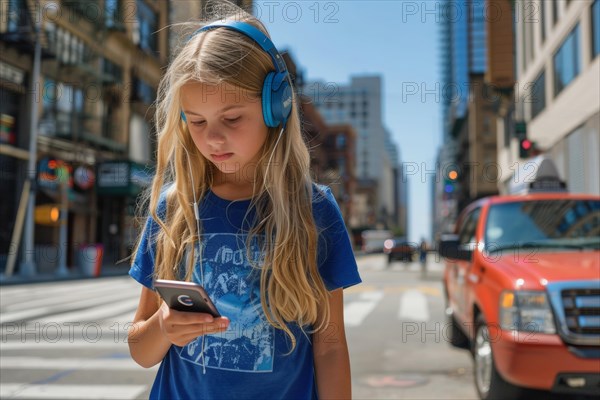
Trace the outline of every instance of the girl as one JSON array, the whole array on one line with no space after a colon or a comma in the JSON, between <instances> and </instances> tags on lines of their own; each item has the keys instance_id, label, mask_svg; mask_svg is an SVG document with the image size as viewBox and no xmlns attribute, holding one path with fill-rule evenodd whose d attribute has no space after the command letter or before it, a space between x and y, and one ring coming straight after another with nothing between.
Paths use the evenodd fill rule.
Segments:
<instances>
[{"instance_id":1,"label":"girl","mask_svg":"<svg viewBox=\"0 0 600 400\"><path fill-rule=\"evenodd\" d=\"M130 275L143 285L139 305L127 337L133 360L147 368L161 362L150 398L223 399L268 399L351 398L349 359L344 330L342 289L360 282L350 243L339 209L329 189L311 183L308 150L302 138L296 99L283 60L268 38L261 23L248 15L241 21L228 20L199 29L183 47L169 67L159 87L156 117L158 133L157 165L150 200L150 213L133 259ZM202 284L223 317L170 310L153 289L154 279L187 280Z\"/></svg>"}]
</instances>

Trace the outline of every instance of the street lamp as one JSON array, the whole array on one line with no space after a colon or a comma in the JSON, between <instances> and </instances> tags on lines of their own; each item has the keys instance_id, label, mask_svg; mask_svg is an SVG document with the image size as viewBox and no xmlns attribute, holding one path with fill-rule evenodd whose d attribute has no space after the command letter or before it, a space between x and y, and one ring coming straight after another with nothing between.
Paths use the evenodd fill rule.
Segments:
<instances>
[{"instance_id":1,"label":"street lamp","mask_svg":"<svg viewBox=\"0 0 600 400\"><path fill-rule=\"evenodd\" d=\"M25 218L23 244L23 260L20 265L19 272L21 276L33 276L36 272L36 267L34 255L34 222L36 182L37 147L38 113L36 97L39 82L41 59L41 43L40 38L41 14L33 17L33 32L35 44L34 49L33 65L30 83L31 96L30 101L30 121L29 154L27 172L30 185L30 189L27 209ZM37 0L35 10L40 11L39 2Z\"/></svg>"}]
</instances>

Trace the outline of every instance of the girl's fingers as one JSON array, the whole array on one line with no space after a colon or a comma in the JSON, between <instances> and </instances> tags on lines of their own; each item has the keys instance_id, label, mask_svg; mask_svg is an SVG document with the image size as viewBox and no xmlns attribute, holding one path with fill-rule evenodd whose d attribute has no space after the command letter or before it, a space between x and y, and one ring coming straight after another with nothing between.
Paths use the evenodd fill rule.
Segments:
<instances>
[{"instance_id":1,"label":"girl's fingers","mask_svg":"<svg viewBox=\"0 0 600 400\"><path fill-rule=\"evenodd\" d=\"M212 323L215 319L212 315L205 313L187 312L168 309L168 311L163 314L163 318L169 322L173 324L182 325L204 323Z\"/></svg>"},{"instance_id":2,"label":"girl's fingers","mask_svg":"<svg viewBox=\"0 0 600 400\"><path fill-rule=\"evenodd\" d=\"M189 324L180 325L174 324L167 325L166 332L169 339L172 343L180 343L183 341L188 341L199 336L218 333L226 331L229 326L229 321L226 319L215 319L216 322L211 323Z\"/></svg>"}]
</instances>

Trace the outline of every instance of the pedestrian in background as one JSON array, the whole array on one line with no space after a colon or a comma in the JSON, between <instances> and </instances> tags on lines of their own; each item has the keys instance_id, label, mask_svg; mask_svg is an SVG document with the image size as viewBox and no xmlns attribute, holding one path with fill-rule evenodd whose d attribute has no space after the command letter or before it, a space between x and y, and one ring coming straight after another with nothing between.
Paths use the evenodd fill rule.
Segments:
<instances>
[{"instance_id":1,"label":"pedestrian in background","mask_svg":"<svg viewBox=\"0 0 600 400\"><path fill-rule=\"evenodd\" d=\"M419 250L419 258L421 269L421 274L424 278L427 274L427 244L426 239L422 238L420 243Z\"/></svg>"},{"instance_id":2,"label":"pedestrian in background","mask_svg":"<svg viewBox=\"0 0 600 400\"><path fill-rule=\"evenodd\" d=\"M351 398L350 365L344 330L342 289L361 282L342 215L330 190L312 182L309 171L310 157L302 137L297 100L285 65L267 37L265 27L253 16L236 13L237 20L222 20L196 31L173 60L160 84L156 120L158 134L157 163L150 201L150 214L134 255L130 275L143 285L140 301L128 336L131 355L135 361L146 368L161 363L149 398L223 399L312 398ZM202 284L223 317L214 319L210 314L173 311L156 294L153 285L155 279L186 280Z\"/></svg>"}]
</instances>

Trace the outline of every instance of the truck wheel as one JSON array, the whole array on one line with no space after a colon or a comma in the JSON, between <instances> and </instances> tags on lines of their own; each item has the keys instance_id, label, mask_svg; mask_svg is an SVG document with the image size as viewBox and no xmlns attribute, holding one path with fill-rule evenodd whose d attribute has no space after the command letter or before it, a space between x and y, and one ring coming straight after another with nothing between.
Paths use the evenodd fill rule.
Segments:
<instances>
[{"instance_id":1,"label":"truck wheel","mask_svg":"<svg viewBox=\"0 0 600 400\"><path fill-rule=\"evenodd\" d=\"M481 315L477 318L476 327L476 334L473 343L474 373L475 383L477 391L481 399L485 400L506 399L519 399L523 394L521 388L513 385L505 381L500 375L496 369L494 362L494 358L489 336L489 332L487 324Z\"/></svg>"},{"instance_id":2,"label":"truck wheel","mask_svg":"<svg viewBox=\"0 0 600 400\"><path fill-rule=\"evenodd\" d=\"M470 347L469 339L465 334L460 328L458 323L451 309L447 313L448 317L447 318L448 324L450 325L449 340L451 345L455 347L465 349L469 349Z\"/></svg>"}]
</instances>

